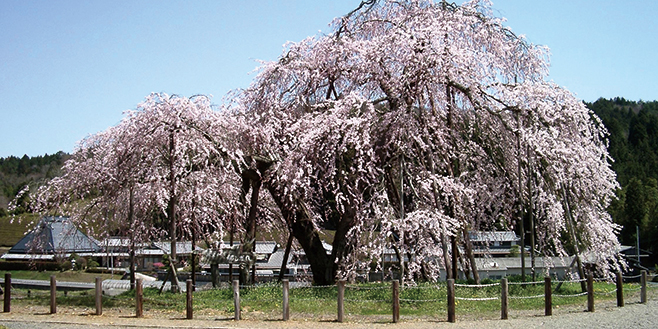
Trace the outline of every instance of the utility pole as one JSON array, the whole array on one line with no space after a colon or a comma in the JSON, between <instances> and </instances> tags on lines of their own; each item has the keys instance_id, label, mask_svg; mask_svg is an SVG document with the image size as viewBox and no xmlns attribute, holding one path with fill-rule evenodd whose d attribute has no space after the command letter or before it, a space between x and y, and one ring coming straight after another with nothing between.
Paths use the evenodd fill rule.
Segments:
<instances>
[{"instance_id":1,"label":"utility pole","mask_svg":"<svg viewBox=\"0 0 658 329\"><path fill-rule=\"evenodd\" d=\"M636 252L638 265L641 265L640 258L640 235L639 226L636 225Z\"/></svg>"}]
</instances>

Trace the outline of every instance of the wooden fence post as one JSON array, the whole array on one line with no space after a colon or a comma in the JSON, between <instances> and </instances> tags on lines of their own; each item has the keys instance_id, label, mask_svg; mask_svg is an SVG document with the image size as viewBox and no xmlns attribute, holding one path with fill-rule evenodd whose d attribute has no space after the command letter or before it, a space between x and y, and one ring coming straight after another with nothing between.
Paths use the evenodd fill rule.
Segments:
<instances>
[{"instance_id":1,"label":"wooden fence post","mask_svg":"<svg viewBox=\"0 0 658 329\"><path fill-rule=\"evenodd\" d=\"M501 319L503 320L507 320L508 318L508 283L507 278L502 278L501 281Z\"/></svg>"},{"instance_id":2,"label":"wooden fence post","mask_svg":"<svg viewBox=\"0 0 658 329\"><path fill-rule=\"evenodd\" d=\"M8 313L10 312L11 298L11 273L5 273L5 280L4 299L3 312Z\"/></svg>"},{"instance_id":3,"label":"wooden fence post","mask_svg":"<svg viewBox=\"0 0 658 329\"><path fill-rule=\"evenodd\" d=\"M241 319L240 300L240 295L239 288L240 290L239 284L239 280L233 280L232 285L233 285L234 305L234 310L235 308L234 314L234 318L237 322Z\"/></svg>"},{"instance_id":4,"label":"wooden fence post","mask_svg":"<svg viewBox=\"0 0 658 329\"><path fill-rule=\"evenodd\" d=\"M143 289L142 280L144 279L136 279L135 293L136 309L136 317L140 319L143 315Z\"/></svg>"},{"instance_id":5,"label":"wooden fence post","mask_svg":"<svg viewBox=\"0 0 658 329\"><path fill-rule=\"evenodd\" d=\"M455 292L454 279L448 279L447 282L447 299L448 315L447 313L448 318L448 322L454 323L456 321L455 306Z\"/></svg>"},{"instance_id":6,"label":"wooden fence post","mask_svg":"<svg viewBox=\"0 0 658 329\"><path fill-rule=\"evenodd\" d=\"M395 323L399 322L400 313L399 292L400 286L400 282L397 280L393 280L392 283L392 304L393 320L392 318L393 323Z\"/></svg>"},{"instance_id":7,"label":"wooden fence post","mask_svg":"<svg viewBox=\"0 0 658 329\"><path fill-rule=\"evenodd\" d=\"M338 290L337 311L338 311L337 322L343 322L344 318L344 300L345 282L346 281L342 280L338 282L337 286Z\"/></svg>"},{"instance_id":8,"label":"wooden fence post","mask_svg":"<svg viewBox=\"0 0 658 329\"><path fill-rule=\"evenodd\" d=\"M282 286L283 292L283 300L282 304L283 308L283 321L288 321L289 319L289 279L283 279L282 282L283 288Z\"/></svg>"},{"instance_id":9,"label":"wooden fence post","mask_svg":"<svg viewBox=\"0 0 658 329\"><path fill-rule=\"evenodd\" d=\"M552 314L552 293L551 280L550 276L546 276L545 279L545 316L551 316Z\"/></svg>"},{"instance_id":10,"label":"wooden fence post","mask_svg":"<svg viewBox=\"0 0 658 329\"><path fill-rule=\"evenodd\" d=\"M622 307L624 306L623 285L623 280L621 271L617 271L616 276L616 287L617 305L618 307Z\"/></svg>"},{"instance_id":11,"label":"wooden fence post","mask_svg":"<svg viewBox=\"0 0 658 329\"><path fill-rule=\"evenodd\" d=\"M587 311L590 312L594 312L595 310L594 305L594 301L593 280L593 274L589 273L587 277Z\"/></svg>"},{"instance_id":12,"label":"wooden fence post","mask_svg":"<svg viewBox=\"0 0 658 329\"><path fill-rule=\"evenodd\" d=\"M95 280L95 297L96 315L102 315L102 280L100 277L96 277Z\"/></svg>"},{"instance_id":13,"label":"wooden fence post","mask_svg":"<svg viewBox=\"0 0 658 329\"><path fill-rule=\"evenodd\" d=\"M186 313L187 319L193 319L193 298L192 293L194 289L192 283L192 279L187 279L186 282Z\"/></svg>"},{"instance_id":14,"label":"wooden fence post","mask_svg":"<svg viewBox=\"0 0 658 329\"><path fill-rule=\"evenodd\" d=\"M51 275L50 280L50 313L55 315L56 311L56 279L55 275Z\"/></svg>"},{"instance_id":15,"label":"wooden fence post","mask_svg":"<svg viewBox=\"0 0 658 329\"><path fill-rule=\"evenodd\" d=\"M641 290L640 303L646 303L647 299L647 274L646 270L642 270L641 273Z\"/></svg>"}]
</instances>

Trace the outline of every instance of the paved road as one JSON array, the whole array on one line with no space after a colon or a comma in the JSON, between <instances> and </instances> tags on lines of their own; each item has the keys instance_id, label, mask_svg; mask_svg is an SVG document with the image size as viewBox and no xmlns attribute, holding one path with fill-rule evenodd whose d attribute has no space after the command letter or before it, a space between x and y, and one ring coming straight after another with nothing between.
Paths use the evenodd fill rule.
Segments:
<instances>
[{"instance_id":1,"label":"paved road","mask_svg":"<svg viewBox=\"0 0 658 329\"><path fill-rule=\"evenodd\" d=\"M287 329L308 328L352 329L373 328L408 328L412 329L429 328L521 328L526 329L539 328L658 328L658 300L651 300L646 304L628 304L622 308L615 307L614 301L598 304L595 313L588 313L577 310L548 317L533 315L522 315L509 320L472 320L453 323L425 321L416 321L412 318L406 319L401 323L397 324L370 321L360 322L337 323L329 321L306 321L298 319L286 322L274 320L255 321L251 320L238 322L226 319L184 320L179 315L157 316L149 318L137 319L127 316L105 315L99 317L80 314L62 314L52 315L27 313L15 314L0 313L0 324L12 329L37 328L41 329L88 328L106 329L137 328L259 328L266 329L283 328Z\"/></svg>"}]
</instances>

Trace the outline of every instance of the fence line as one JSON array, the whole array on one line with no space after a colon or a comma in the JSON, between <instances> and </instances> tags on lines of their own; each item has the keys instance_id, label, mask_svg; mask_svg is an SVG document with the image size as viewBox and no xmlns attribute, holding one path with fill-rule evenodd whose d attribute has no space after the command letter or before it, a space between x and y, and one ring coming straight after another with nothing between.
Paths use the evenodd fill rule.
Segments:
<instances>
[{"instance_id":1,"label":"fence line","mask_svg":"<svg viewBox=\"0 0 658 329\"><path fill-rule=\"evenodd\" d=\"M459 284L455 283L454 285L455 287L459 287L478 288L483 288L487 287L500 286L500 283L485 284L475 285L463 284Z\"/></svg>"},{"instance_id":2,"label":"fence line","mask_svg":"<svg viewBox=\"0 0 658 329\"><path fill-rule=\"evenodd\" d=\"M403 290L408 290L417 289L424 290L431 289L435 289L440 290L446 287L443 285L431 285L427 286L408 286L403 288Z\"/></svg>"},{"instance_id":3,"label":"fence line","mask_svg":"<svg viewBox=\"0 0 658 329\"><path fill-rule=\"evenodd\" d=\"M562 283L575 283L586 282L587 280L585 277L584 279L580 279L564 280L556 280L553 282Z\"/></svg>"},{"instance_id":4,"label":"fence line","mask_svg":"<svg viewBox=\"0 0 658 329\"><path fill-rule=\"evenodd\" d=\"M381 299L377 300L353 299L345 298L344 301L348 302L367 303L381 303L386 302L384 303L389 303L392 301L390 300L383 300Z\"/></svg>"},{"instance_id":5,"label":"fence line","mask_svg":"<svg viewBox=\"0 0 658 329\"><path fill-rule=\"evenodd\" d=\"M581 293L569 295L564 295L554 294L551 296L557 297L568 298L573 297L577 297L584 296L588 294L588 292L583 292Z\"/></svg>"},{"instance_id":6,"label":"fence line","mask_svg":"<svg viewBox=\"0 0 658 329\"><path fill-rule=\"evenodd\" d=\"M614 279L612 278L594 278L593 280L596 282L600 282L613 283L614 281Z\"/></svg>"},{"instance_id":7,"label":"fence line","mask_svg":"<svg viewBox=\"0 0 658 329\"><path fill-rule=\"evenodd\" d=\"M507 283L507 279L503 278L500 283L474 285L462 284L455 284L451 278L447 283L448 322L454 322L454 300L471 301L478 302L501 300L501 319L507 319L507 299L533 299L545 297L546 303L546 316L553 314L549 310L552 306L551 297L570 298L588 296L588 310L593 313L594 309L593 295L609 295L617 293L618 307L623 307L623 290L630 291L642 290L641 304L646 302L646 288L658 288L658 283L648 282L646 272L639 276L642 280L639 285L629 284L627 288L623 288L621 273L617 273L616 289L606 291L602 289L596 292L591 284L594 280L591 274L585 279L559 281L555 282L575 283L588 281L587 292L572 294L551 294L551 280L547 277L544 281ZM441 298L418 299L400 298L399 293L399 285L397 281L393 282L392 293L367 293L371 291L385 291L392 288L384 286L371 286L361 287L354 285L345 285L345 281L341 281L336 285L287 287L287 282L283 282L283 287L279 284L270 284L251 286L240 285L236 279L232 285L235 310L235 320L240 320L240 301L251 302L283 302L286 306L289 299L297 301L317 301L321 299L327 300L336 298L338 303L338 321L342 323L344 314L343 302L358 303L393 303L393 322L397 322L396 315L396 305L399 313L399 300L408 303L442 302L447 299ZM455 287L468 288L487 288L501 286L500 295L493 297L460 297L455 295ZM517 285L537 285L543 283L546 293L530 296L509 296L508 291L508 284ZM154 298L144 299L139 292L143 285L142 280L138 280L136 288L136 316L140 317L142 312L141 305L144 300L151 302L162 301ZM300 292L309 291L311 296L317 291L323 289L330 294L307 298L302 294L299 299L288 295L290 289ZM191 280L187 280L187 305L188 319L192 319L192 301ZM56 301L54 291L56 292L56 282L54 274L51 278L51 313L56 313ZM433 285L429 286L411 286L403 287L404 291L422 290L431 289L441 290L444 285ZM269 298L249 298L250 291L264 288ZM102 298L97 300L97 315L102 314ZM615 285L609 279L598 278L595 280ZM345 298L345 287L355 295ZM96 287L101 287L100 280L96 279ZM283 320L287 320L286 311L285 305ZM417 291L418 297L423 297L423 292ZM243 297L240 297L240 290L243 290ZM115 299L115 297L105 297L104 299ZM452 315L450 310L452 297ZM11 282L10 276L5 281Z\"/></svg>"},{"instance_id":8,"label":"fence line","mask_svg":"<svg viewBox=\"0 0 658 329\"><path fill-rule=\"evenodd\" d=\"M441 302L445 300L443 299L408 299L400 298L400 301L409 302L407 303L422 302Z\"/></svg>"},{"instance_id":9,"label":"fence line","mask_svg":"<svg viewBox=\"0 0 658 329\"><path fill-rule=\"evenodd\" d=\"M389 287L360 287L352 285L346 285L346 288L357 290L382 290L386 289L387 290L391 288Z\"/></svg>"},{"instance_id":10,"label":"fence line","mask_svg":"<svg viewBox=\"0 0 658 329\"><path fill-rule=\"evenodd\" d=\"M545 296L545 294L538 294L540 295L528 296L509 296L510 299L527 299L544 298Z\"/></svg>"},{"instance_id":11,"label":"fence line","mask_svg":"<svg viewBox=\"0 0 658 329\"><path fill-rule=\"evenodd\" d=\"M543 286L544 282L544 281L535 281L531 282L508 282L509 285L523 285L542 284Z\"/></svg>"},{"instance_id":12,"label":"fence line","mask_svg":"<svg viewBox=\"0 0 658 329\"><path fill-rule=\"evenodd\" d=\"M501 298L499 297L483 297L479 298L475 297L472 298L468 297L461 297L455 296L455 299L459 300L472 301L485 301L498 300Z\"/></svg>"},{"instance_id":13,"label":"fence line","mask_svg":"<svg viewBox=\"0 0 658 329\"><path fill-rule=\"evenodd\" d=\"M622 276L623 279L634 279L641 278L642 275L640 274L636 275L630 276Z\"/></svg>"},{"instance_id":14,"label":"fence line","mask_svg":"<svg viewBox=\"0 0 658 329\"><path fill-rule=\"evenodd\" d=\"M594 293L600 295L609 295L618 291L619 290L615 288L615 289L608 291L599 292L595 291Z\"/></svg>"}]
</instances>

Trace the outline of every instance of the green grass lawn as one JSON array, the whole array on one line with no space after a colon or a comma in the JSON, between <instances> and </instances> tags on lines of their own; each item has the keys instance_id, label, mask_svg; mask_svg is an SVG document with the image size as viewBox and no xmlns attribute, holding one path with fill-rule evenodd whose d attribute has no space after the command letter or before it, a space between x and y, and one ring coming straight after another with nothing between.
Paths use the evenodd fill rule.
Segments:
<instances>
[{"instance_id":1,"label":"green grass lawn","mask_svg":"<svg viewBox=\"0 0 658 329\"><path fill-rule=\"evenodd\" d=\"M0 247L13 247L34 225L33 221L37 221L40 216L28 214L18 216L14 221L10 216L0 217Z\"/></svg>"}]
</instances>

